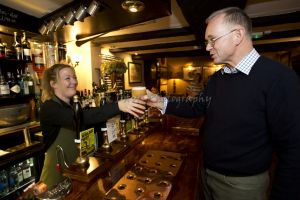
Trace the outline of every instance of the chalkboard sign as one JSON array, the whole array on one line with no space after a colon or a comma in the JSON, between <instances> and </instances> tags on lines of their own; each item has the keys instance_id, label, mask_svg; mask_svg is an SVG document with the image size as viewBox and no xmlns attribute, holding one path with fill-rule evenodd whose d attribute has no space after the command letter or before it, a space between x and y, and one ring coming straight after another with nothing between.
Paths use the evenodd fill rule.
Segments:
<instances>
[{"instance_id":1,"label":"chalkboard sign","mask_svg":"<svg viewBox=\"0 0 300 200\"><path fill-rule=\"evenodd\" d=\"M10 27L21 29L33 32L38 32L38 28L40 24L40 20L37 18L33 16L28 15L19 11L13 9L0 4L0 25L4 25Z\"/></svg>"}]
</instances>

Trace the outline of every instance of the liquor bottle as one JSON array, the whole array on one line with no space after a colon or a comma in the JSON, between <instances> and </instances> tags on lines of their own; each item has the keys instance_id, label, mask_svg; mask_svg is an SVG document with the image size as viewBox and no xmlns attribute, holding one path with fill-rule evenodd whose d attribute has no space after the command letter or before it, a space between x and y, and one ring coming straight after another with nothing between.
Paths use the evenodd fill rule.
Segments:
<instances>
[{"instance_id":1,"label":"liquor bottle","mask_svg":"<svg viewBox=\"0 0 300 200\"><path fill-rule=\"evenodd\" d=\"M9 181L9 190L12 191L18 188L19 184L18 173L16 169L16 165L12 165L9 171L8 181L9 179L8 183Z\"/></svg>"},{"instance_id":2,"label":"liquor bottle","mask_svg":"<svg viewBox=\"0 0 300 200\"><path fill-rule=\"evenodd\" d=\"M28 165L29 164L31 171L31 177L34 177L35 176L35 172L34 161L32 157L28 159L27 160Z\"/></svg>"},{"instance_id":3,"label":"liquor bottle","mask_svg":"<svg viewBox=\"0 0 300 200\"><path fill-rule=\"evenodd\" d=\"M27 80L28 78L26 73L24 72L25 73L21 74L21 76L23 83L24 95L29 95L30 94L29 89L29 81Z\"/></svg>"},{"instance_id":4,"label":"liquor bottle","mask_svg":"<svg viewBox=\"0 0 300 200\"><path fill-rule=\"evenodd\" d=\"M74 118L76 126L75 129L76 127L76 138L79 139L80 139L80 134L81 128L83 124L83 113L79 100L79 98L76 94L73 98L73 104L74 114Z\"/></svg>"},{"instance_id":5,"label":"liquor bottle","mask_svg":"<svg viewBox=\"0 0 300 200\"><path fill-rule=\"evenodd\" d=\"M24 95L24 81L21 75L21 69L20 72L18 69L17 71L17 82L20 87L20 91L19 95L22 96Z\"/></svg>"},{"instance_id":6,"label":"liquor bottle","mask_svg":"<svg viewBox=\"0 0 300 200\"><path fill-rule=\"evenodd\" d=\"M22 47L20 43L18 42L17 37L17 32L14 32L14 41L12 45L13 49L13 50L15 53L15 58L18 60L22 60Z\"/></svg>"},{"instance_id":7,"label":"liquor bottle","mask_svg":"<svg viewBox=\"0 0 300 200\"><path fill-rule=\"evenodd\" d=\"M2 39L0 37L0 58L5 58L5 48L2 43Z\"/></svg>"},{"instance_id":8,"label":"liquor bottle","mask_svg":"<svg viewBox=\"0 0 300 200\"><path fill-rule=\"evenodd\" d=\"M20 86L16 80L15 79L12 73L11 72L7 72L7 80L10 90L10 94L13 95L19 95L21 90L20 87Z\"/></svg>"},{"instance_id":9,"label":"liquor bottle","mask_svg":"<svg viewBox=\"0 0 300 200\"><path fill-rule=\"evenodd\" d=\"M26 76L26 80L28 83L29 95L33 95L35 94L35 90L34 81L29 71L28 72L28 68L25 70L27 71Z\"/></svg>"},{"instance_id":10,"label":"liquor bottle","mask_svg":"<svg viewBox=\"0 0 300 200\"><path fill-rule=\"evenodd\" d=\"M24 183L25 183L29 182L32 176L32 174L30 166L28 160L25 160L22 164L22 168L21 166L23 174L23 179Z\"/></svg>"},{"instance_id":11,"label":"liquor bottle","mask_svg":"<svg viewBox=\"0 0 300 200\"><path fill-rule=\"evenodd\" d=\"M10 91L8 83L5 79L1 72L0 73L0 96L8 96L10 95Z\"/></svg>"},{"instance_id":12,"label":"liquor bottle","mask_svg":"<svg viewBox=\"0 0 300 200\"><path fill-rule=\"evenodd\" d=\"M23 184L24 179L23 174L22 167L21 169L22 163L18 163L16 166L17 175L18 177L18 181L19 185Z\"/></svg>"},{"instance_id":13,"label":"liquor bottle","mask_svg":"<svg viewBox=\"0 0 300 200\"><path fill-rule=\"evenodd\" d=\"M0 197L7 195L9 191L8 181L7 174L6 170L1 170L0 173Z\"/></svg>"},{"instance_id":14,"label":"liquor bottle","mask_svg":"<svg viewBox=\"0 0 300 200\"><path fill-rule=\"evenodd\" d=\"M30 62L31 61L31 57L30 54L31 56L30 49L30 44L27 39L26 34L27 33L23 32L23 37L21 43L22 41L23 56L23 60L28 61L26 62Z\"/></svg>"}]
</instances>

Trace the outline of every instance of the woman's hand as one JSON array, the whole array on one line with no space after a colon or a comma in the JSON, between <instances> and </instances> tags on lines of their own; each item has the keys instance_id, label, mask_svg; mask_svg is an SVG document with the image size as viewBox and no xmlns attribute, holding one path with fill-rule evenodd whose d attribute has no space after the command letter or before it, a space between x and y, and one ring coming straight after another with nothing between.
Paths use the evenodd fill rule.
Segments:
<instances>
[{"instance_id":1,"label":"woman's hand","mask_svg":"<svg viewBox=\"0 0 300 200\"><path fill-rule=\"evenodd\" d=\"M118 104L119 108L121 111L129 113L136 117L141 117L138 115L143 115L145 111L146 107L145 108L146 103L145 101L138 99L128 98L130 99L125 99L118 101Z\"/></svg>"}]
</instances>

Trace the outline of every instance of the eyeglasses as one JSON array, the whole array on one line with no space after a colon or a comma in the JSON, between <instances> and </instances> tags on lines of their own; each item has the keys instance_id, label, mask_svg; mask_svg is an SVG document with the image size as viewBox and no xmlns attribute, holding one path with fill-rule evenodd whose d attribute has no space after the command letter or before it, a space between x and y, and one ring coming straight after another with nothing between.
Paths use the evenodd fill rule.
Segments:
<instances>
[{"instance_id":1,"label":"eyeglasses","mask_svg":"<svg viewBox=\"0 0 300 200\"><path fill-rule=\"evenodd\" d=\"M214 46L216 41L223 37L224 37L237 30L238 29L234 29L230 31L229 32L222 35L218 37L210 39L205 41L205 45L206 47L209 43L210 44L212 48Z\"/></svg>"}]
</instances>

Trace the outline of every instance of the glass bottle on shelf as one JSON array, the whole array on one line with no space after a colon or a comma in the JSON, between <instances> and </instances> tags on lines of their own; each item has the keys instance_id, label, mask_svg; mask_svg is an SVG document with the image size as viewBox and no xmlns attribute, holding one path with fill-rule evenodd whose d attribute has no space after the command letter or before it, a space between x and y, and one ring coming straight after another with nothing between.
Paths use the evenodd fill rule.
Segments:
<instances>
[{"instance_id":1,"label":"glass bottle on shelf","mask_svg":"<svg viewBox=\"0 0 300 200\"><path fill-rule=\"evenodd\" d=\"M0 171L0 197L7 195L9 191L8 180L6 169L5 171L4 169Z\"/></svg>"},{"instance_id":2,"label":"glass bottle on shelf","mask_svg":"<svg viewBox=\"0 0 300 200\"><path fill-rule=\"evenodd\" d=\"M16 80L11 72L7 72L7 81L9 85L10 90L10 94L13 95L19 95L21 90L20 87L20 86Z\"/></svg>"},{"instance_id":3,"label":"glass bottle on shelf","mask_svg":"<svg viewBox=\"0 0 300 200\"><path fill-rule=\"evenodd\" d=\"M24 81L21 75L21 70L17 70L17 82L20 87L20 91L19 95L22 96L24 95Z\"/></svg>"},{"instance_id":4,"label":"glass bottle on shelf","mask_svg":"<svg viewBox=\"0 0 300 200\"><path fill-rule=\"evenodd\" d=\"M0 70L0 96L8 96L10 95L10 91L8 82L6 81L4 76L2 74Z\"/></svg>"},{"instance_id":5,"label":"glass bottle on shelf","mask_svg":"<svg viewBox=\"0 0 300 200\"><path fill-rule=\"evenodd\" d=\"M24 183L28 183L30 180L32 176L32 174L30 166L28 160L25 160L22 164L23 179Z\"/></svg>"},{"instance_id":6,"label":"glass bottle on shelf","mask_svg":"<svg viewBox=\"0 0 300 200\"><path fill-rule=\"evenodd\" d=\"M18 171L17 173L16 165L14 165L10 167L9 172L8 181L9 179L9 190L12 191L18 188L19 186Z\"/></svg>"},{"instance_id":7,"label":"glass bottle on shelf","mask_svg":"<svg viewBox=\"0 0 300 200\"><path fill-rule=\"evenodd\" d=\"M30 44L27 39L26 34L27 33L23 32L23 37L21 43L22 41L23 56L23 60L27 61L28 62L32 61L31 60Z\"/></svg>"},{"instance_id":8,"label":"glass bottle on shelf","mask_svg":"<svg viewBox=\"0 0 300 200\"><path fill-rule=\"evenodd\" d=\"M27 163L29 164L31 171L31 177L35 177L35 172L34 163L34 159L33 158L29 158L28 160L27 158Z\"/></svg>"},{"instance_id":9,"label":"glass bottle on shelf","mask_svg":"<svg viewBox=\"0 0 300 200\"><path fill-rule=\"evenodd\" d=\"M24 95L29 95L30 94L29 91L29 83L28 78L26 73L22 74L21 76L23 83Z\"/></svg>"},{"instance_id":10,"label":"glass bottle on shelf","mask_svg":"<svg viewBox=\"0 0 300 200\"><path fill-rule=\"evenodd\" d=\"M29 94L32 95L36 94L35 93L35 90L34 81L29 71L28 72L28 68L25 70L27 70L26 75L27 78L26 79L28 83Z\"/></svg>"},{"instance_id":11,"label":"glass bottle on shelf","mask_svg":"<svg viewBox=\"0 0 300 200\"><path fill-rule=\"evenodd\" d=\"M22 163L18 163L16 166L16 168L18 180L19 185L23 184L24 179L23 174L22 167L21 169Z\"/></svg>"},{"instance_id":12,"label":"glass bottle on shelf","mask_svg":"<svg viewBox=\"0 0 300 200\"><path fill-rule=\"evenodd\" d=\"M2 42L2 40L0 37L0 58L5 58L5 48Z\"/></svg>"},{"instance_id":13,"label":"glass bottle on shelf","mask_svg":"<svg viewBox=\"0 0 300 200\"><path fill-rule=\"evenodd\" d=\"M14 32L14 41L12 45L14 53L15 53L15 58L18 60L22 60L22 47L20 43L18 42L17 37L17 32Z\"/></svg>"}]
</instances>

